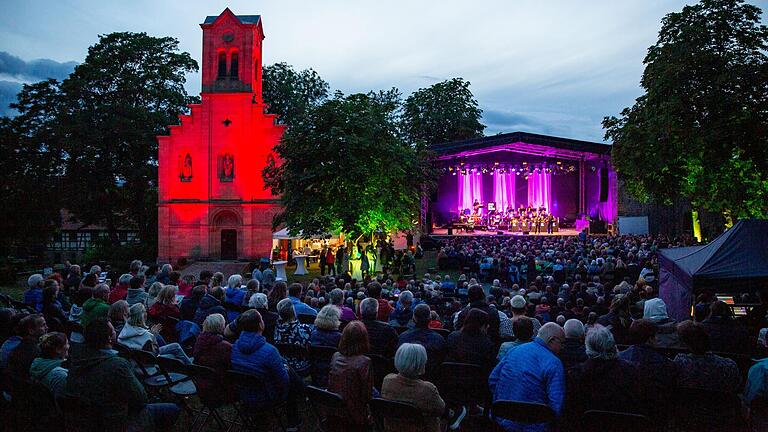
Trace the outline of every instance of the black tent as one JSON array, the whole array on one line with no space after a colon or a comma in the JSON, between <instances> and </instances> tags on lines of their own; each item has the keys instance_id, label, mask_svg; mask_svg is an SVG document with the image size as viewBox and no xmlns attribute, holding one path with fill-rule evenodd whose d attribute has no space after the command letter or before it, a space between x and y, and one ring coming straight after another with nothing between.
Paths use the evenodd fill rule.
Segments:
<instances>
[{"instance_id":1,"label":"black tent","mask_svg":"<svg viewBox=\"0 0 768 432\"><path fill-rule=\"evenodd\" d=\"M669 316L679 321L689 319L694 298L702 289L712 289L719 293L741 293L751 291L763 286L768 286L768 220L745 220L739 222L708 244L703 246L663 249L659 250L660 268L660 296L666 303Z\"/></svg>"}]
</instances>

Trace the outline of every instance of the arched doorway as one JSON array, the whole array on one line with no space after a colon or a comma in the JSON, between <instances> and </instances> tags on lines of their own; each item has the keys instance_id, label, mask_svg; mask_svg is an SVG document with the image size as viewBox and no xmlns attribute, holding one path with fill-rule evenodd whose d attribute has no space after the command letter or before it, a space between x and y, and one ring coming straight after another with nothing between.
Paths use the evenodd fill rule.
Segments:
<instances>
[{"instance_id":1,"label":"arched doorway","mask_svg":"<svg viewBox=\"0 0 768 432\"><path fill-rule=\"evenodd\" d=\"M233 229L222 229L220 236L221 259L228 260L233 260L237 259L237 230Z\"/></svg>"},{"instance_id":2,"label":"arched doorway","mask_svg":"<svg viewBox=\"0 0 768 432\"><path fill-rule=\"evenodd\" d=\"M233 260L237 259L239 255L238 228L241 226L239 217L236 213L229 210L222 210L214 215L210 239L211 247L213 252L212 256L225 260Z\"/></svg>"}]
</instances>

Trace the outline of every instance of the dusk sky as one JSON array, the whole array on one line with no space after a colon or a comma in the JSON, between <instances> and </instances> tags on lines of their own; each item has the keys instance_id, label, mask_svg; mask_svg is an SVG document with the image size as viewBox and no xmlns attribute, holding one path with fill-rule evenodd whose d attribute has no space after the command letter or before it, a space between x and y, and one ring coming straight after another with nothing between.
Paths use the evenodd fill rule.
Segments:
<instances>
[{"instance_id":1,"label":"dusk sky","mask_svg":"<svg viewBox=\"0 0 768 432\"><path fill-rule=\"evenodd\" d=\"M348 93L396 87L406 96L415 90L455 76L467 79L484 112L483 123L487 125L486 133L525 131L602 142L603 133L600 123L604 115L615 115L642 93L638 83L643 70L642 60L648 47L655 42L663 15L681 9L687 2L674 0L506 1L247 1L135 0L129 1L13 0L4 2L4 13L0 15L0 102L6 106L22 82L31 82L53 76L61 79L86 57L87 48L98 40L96 35L119 31L145 32L155 36L171 36L180 40L180 47L200 63L202 33L199 25L207 15L217 15L227 6L236 14L261 14L265 31L264 64L284 61L299 69L312 67L335 89ZM200 74L188 76L187 91L194 95L200 92ZM762 8L765 22L768 0L750 2Z\"/></svg>"}]
</instances>

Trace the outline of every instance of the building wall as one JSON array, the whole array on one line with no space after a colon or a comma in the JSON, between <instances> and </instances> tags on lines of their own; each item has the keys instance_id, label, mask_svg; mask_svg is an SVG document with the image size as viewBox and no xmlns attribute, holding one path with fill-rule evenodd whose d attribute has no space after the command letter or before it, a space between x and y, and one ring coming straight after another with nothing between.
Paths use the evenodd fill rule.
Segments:
<instances>
[{"instance_id":1,"label":"building wall","mask_svg":"<svg viewBox=\"0 0 768 432\"><path fill-rule=\"evenodd\" d=\"M159 151L158 260L172 261L182 258L222 258L222 230L233 229L237 231L237 258L256 259L269 256L272 243L272 217L279 211L278 198L265 189L261 171L275 156L272 149L279 142L285 127L274 123L276 116L264 113L265 107L261 100L260 63L263 34L260 23L244 25L228 9L212 24L204 25L203 91L200 104L190 106L190 114L181 116L179 125L170 127L170 135L158 137ZM225 51L228 60L234 51L238 52L238 78L217 79L218 54ZM223 38L223 34L230 34L232 38Z\"/></svg>"}]
</instances>

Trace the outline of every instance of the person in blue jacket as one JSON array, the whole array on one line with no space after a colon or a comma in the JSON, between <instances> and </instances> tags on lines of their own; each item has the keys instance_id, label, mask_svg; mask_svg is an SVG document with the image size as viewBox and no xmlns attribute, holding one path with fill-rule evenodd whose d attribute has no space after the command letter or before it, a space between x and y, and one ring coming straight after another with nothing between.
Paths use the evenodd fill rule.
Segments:
<instances>
[{"instance_id":1,"label":"person in blue jacket","mask_svg":"<svg viewBox=\"0 0 768 432\"><path fill-rule=\"evenodd\" d=\"M489 380L489 386L493 396L493 401L502 400L511 400L549 405L558 417L563 407L565 392L565 374L563 365L557 356L565 340L564 330L557 323L548 323L542 326L533 342L523 344L509 351L491 373ZM542 432L550 430L550 424L524 424L498 418L499 423L507 432L518 431Z\"/></svg>"},{"instance_id":2,"label":"person in blue jacket","mask_svg":"<svg viewBox=\"0 0 768 432\"><path fill-rule=\"evenodd\" d=\"M252 392L244 391L239 395L246 407L258 409L270 406L287 400L287 415L289 426L289 430L294 429L301 423L298 411L299 401L304 400L303 391L304 385L300 377L287 367L277 349L272 345L268 343L263 335L264 324L259 312L254 309L249 309L239 316L238 326L241 330L239 337L232 347L231 362L233 370L260 376L264 384L264 392Z\"/></svg>"},{"instance_id":3,"label":"person in blue jacket","mask_svg":"<svg viewBox=\"0 0 768 432\"><path fill-rule=\"evenodd\" d=\"M247 290L242 288L242 276L236 274L230 276L228 280L227 287L225 291L225 298L224 302L232 305L241 306L244 304L244 300ZM230 310L231 311L227 311L227 322L232 322L239 314L239 312Z\"/></svg>"},{"instance_id":4,"label":"person in blue jacket","mask_svg":"<svg viewBox=\"0 0 768 432\"><path fill-rule=\"evenodd\" d=\"M317 316L317 311L310 306L306 304L301 301L302 285L298 283L293 283L289 286L288 293L288 297L293 304L297 316L300 315L308 315Z\"/></svg>"},{"instance_id":5,"label":"person in blue jacket","mask_svg":"<svg viewBox=\"0 0 768 432\"><path fill-rule=\"evenodd\" d=\"M38 274L33 274L28 279L28 289L24 293L24 303L34 308L38 313L42 312L43 289L44 279L42 275Z\"/></svg>"}]
</instances>

